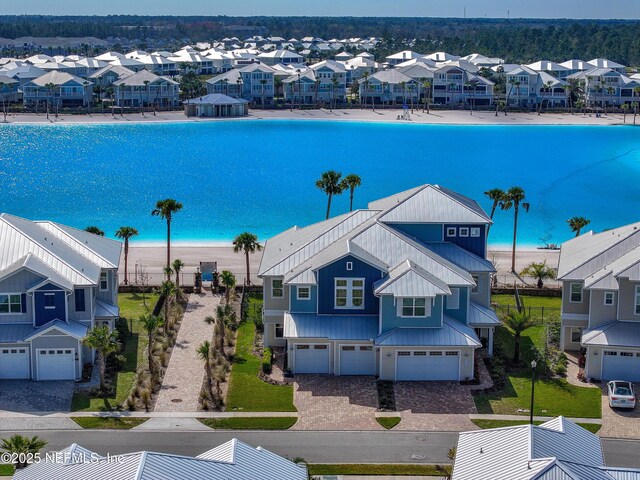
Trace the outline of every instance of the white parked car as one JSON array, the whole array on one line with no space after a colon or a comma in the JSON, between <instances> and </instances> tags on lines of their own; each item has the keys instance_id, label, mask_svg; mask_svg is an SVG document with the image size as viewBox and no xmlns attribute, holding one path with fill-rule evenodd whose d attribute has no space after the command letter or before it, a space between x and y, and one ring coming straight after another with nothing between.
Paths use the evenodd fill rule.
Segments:
<instances>
[{"instance_id":1,"label":"white parked car","mask_svg":"<svg viewBox=\"0 0 640 480\"><path fill-rule=\"evenodd\" d=\"M607 383L608 389L609 407L628 408L632 409L635 408L636 400L633 383L626 381L615 380Z\"/></svg>"}]
</instances>

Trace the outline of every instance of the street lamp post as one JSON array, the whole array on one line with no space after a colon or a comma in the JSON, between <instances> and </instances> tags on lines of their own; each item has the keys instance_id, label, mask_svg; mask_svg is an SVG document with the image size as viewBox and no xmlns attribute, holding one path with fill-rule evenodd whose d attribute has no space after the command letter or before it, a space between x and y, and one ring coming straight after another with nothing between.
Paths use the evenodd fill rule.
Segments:
<instances>
[{"instance_id":1,"label":"street lamp post","mask_svg":"<svg viewBox=\"0 0 640 480\"><path fill-rule=\"evenodd\" d=\"M537 363L535 359L531 361L532 375L532 389L531 393L530 414L530 424L533 425L533 421L534 401L535 376Z\"/></svg>"}]
</instances>

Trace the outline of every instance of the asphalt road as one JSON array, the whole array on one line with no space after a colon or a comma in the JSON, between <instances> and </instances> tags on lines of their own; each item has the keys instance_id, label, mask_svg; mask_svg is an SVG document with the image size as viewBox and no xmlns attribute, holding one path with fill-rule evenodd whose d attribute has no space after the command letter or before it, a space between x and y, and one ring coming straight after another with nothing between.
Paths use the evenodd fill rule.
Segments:
<instances>
[{"instance_id":1,"label":"asphalt road","mask_svg":"<svg viewBox=\"0 0 640 480\"><path fill-rule=\"evenodd\" d=\"M73 431L64 430L60 431L2 432L4 438L16 433L27 435L37 435L49 442L45 450L59 450L75 442L100 454L118 454L146 450L195 456L235 437L254 446L260 446L289 458L301 457L310 463L448 463L447 451L457 443L457 433L447 432L355 432L233 431L192 432L108 431L93 430ZM640 441L604 439L602 441L607 466L640 467Z\"/></svg>"}]
</instances>

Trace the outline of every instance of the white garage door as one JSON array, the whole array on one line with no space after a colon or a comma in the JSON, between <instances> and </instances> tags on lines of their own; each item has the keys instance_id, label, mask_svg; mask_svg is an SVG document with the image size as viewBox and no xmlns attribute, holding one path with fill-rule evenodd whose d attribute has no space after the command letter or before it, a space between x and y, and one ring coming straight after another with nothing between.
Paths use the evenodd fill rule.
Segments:
<instances>
[{"instance_id":1,"label":"white garage door","mask_svg":"<svg viewBox=\"0 0 640 480\"><path fill-rule=\"evenodd\" d=\"M605 350L603 355L602 378L608 380L617 380L640 381L640 352L619 351Z\"/></svg>"},{"instance_id":2,"label":"white garage door","mask_svg":"<svg viewBox=\"0 0 640 480\"><path fill-rule=\"evenodd\" d=\"M23 379L30 378L29 361L29 349L25 347L16 347L12 348L0 348L0 379Z\"/></svg>"},{"instance_id":3,"label":"white garage door","mask_svg":"<svg viewBox=\"0 0 640 480\"><path fill-rule=\"evenodd\" d=\"M38 380L71 380L75 379L75 370L74 365L75 349L42 349L37 350L38 362Z\"/></svg>"},{"instance_id":4,"label":"white garage door","mask_svg":"<svg viewBox=\"0 0 640 480\"><path fill-rule=\"evenodd\" d=\"M340 375L375 375L375 368L376 364L375 357L375 352L372 346L361 345L357 346L352 346L342 345L340 348Z\"/></svg>"},{"instance_id":5,"label":"white garage door","mask_svg":"<svg viewBox=\"0 0 640 480\"><path fill-rule=\"evenodd\" d=\"M329 373L329 346L326 344L295 344L295 373L299 374L304 373Z\"/></svg>"},{"instance_id":6,"label":"white garage door","mask_svg":"<svg viewBox=\"0 0 640 480\"><path fill-rule=\"evenodd\" d=\"M396 380L459 380L459 366L460 356L458 351L397 351L397 369Z\"/></svg>"}]
</instances>

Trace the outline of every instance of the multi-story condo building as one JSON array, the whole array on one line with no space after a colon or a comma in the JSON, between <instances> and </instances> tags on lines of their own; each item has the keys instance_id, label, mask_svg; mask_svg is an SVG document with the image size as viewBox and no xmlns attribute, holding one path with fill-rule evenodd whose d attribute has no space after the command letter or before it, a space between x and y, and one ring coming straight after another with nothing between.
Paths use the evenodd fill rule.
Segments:
<instances>
[{"instance_id":1,"label":"multi-story condo building","mask_svg":"<svg viewBox=\"0 0 640 480\"><path fill-rule=\"evenodd\" d=\"M157 105L158 106L177 106L179 103L179 83L167 77L157 75L147 70L142 70L131 75L122 78L113 83L115 90L114 96L116 104L121 107L133 107Z\"/></svg>"},{"instance_id":2,"label":"multi-story condo building","mask_svg":"<svg viewBox=\"0 0 640 480\"><path fill-rule=\"evenodd\" d=\"M608 68L593 68L589 70L576 73L569 76L566 80L573 80L578 81L584 93L585 104L590 107L619 106L640 100L640 96L636 94L637 90L640 86L640 79L636 79L628 77L615 70Z\"/></svg>"},{"instance_id":3,"label":"multi-story condo building","mask_svg":"<svg viewBox=\"0 0 640 480\"><path fill-rule=\"evenodd\" d=\"M318 90L318 101L326 102L330 102L334 101L343 104L346 100L346 70L344 65L334 60L326 60L310 66L309 68L314 72Z\"/></svg>"},{"instance_id":4,"label":"multi-story condo building","mask_svg":"<svg viewBox=\"0 0 640 480\"><path fill-rule=\"evenodd\" d=\"M493 102L493 82L483 77L471 73L456 65L447 65L434 70L433 83L432 87L433 91L432 98L433 103L453 106L458 105L469 105L473 104L474 106L491 105Z\"/></svg>"},{"instance_id":5,"label":"multi-story condo building","mask_svg":"<svg viewBox=\"0 0 640 480\"><path fill-rule=\"evenodd\" d=\"M489 355L493 351L493 329L500 323L490 305L490 275L496 270L487 258L487 227L492 222L479 205L469 198L437 185L425 185L370 203L367 209L354 211L304 228L293 227L266 242L259 273L264 282L264 341L266 346L286 348L289 369L295 373L319 373L341 375L374 375L387 380L462 380L474 378L475 351L484 346Z\"/></svg>"},{"instance_id":6,"label":"multi-story condo building","mask_svg":"<svg viewBox=\"0 0 640 480\"><path fill-rule=\"evenodd\" d=\"M274 99L274 76L275 70L267 65L257 63L253 63L244 67L231 70L227 72L207 80L207 91L209 94L218 93L237 98L241 98L260 105L273 105Z\"/></svg>"},{"instance_id":7,"label":"multi-story condo building","mask_svg":"<svg viewBox=\"0 0 640 480\"><path fill-rule=\"evenodd\" d=\"M121 251L121 243L56 223L45 221L35 222L7 214L0 214L0 379L65 380L80 379L84 364L93 362L94 352L81 343L89 330L98 324L106 324L113 329L119 314L117 303L117 273Z\"/></svg>"},{"instance_id":8,"label":"multi-story condo building","mask_svg":"<svg viewBox=\"0 0 640 480\"><path fill-rule=\"evenodd\" d=\"M359 85L359 95L360 101L363 105L369 103L389 105L413 105L417 104L420 98L420 92L421 86L416 80L395 69L381 71L369 76L365 76L358 81Z\"/></svg>"},{"instance_id":9,"label":"multi-story condo building","mask_svg":"<svg viewBox=\"0 0 640 480\"><path fill-rule=\"evenodd\" d=\"M23 103L27 106L32 106L36 104L43 104L47 102L51 105L62 107L70 107L88 105L91 99L92 83L79 77L66 73L54 71L50 72L40 76L26 83L23 87Z\"/></svg>"}]
</instances>

